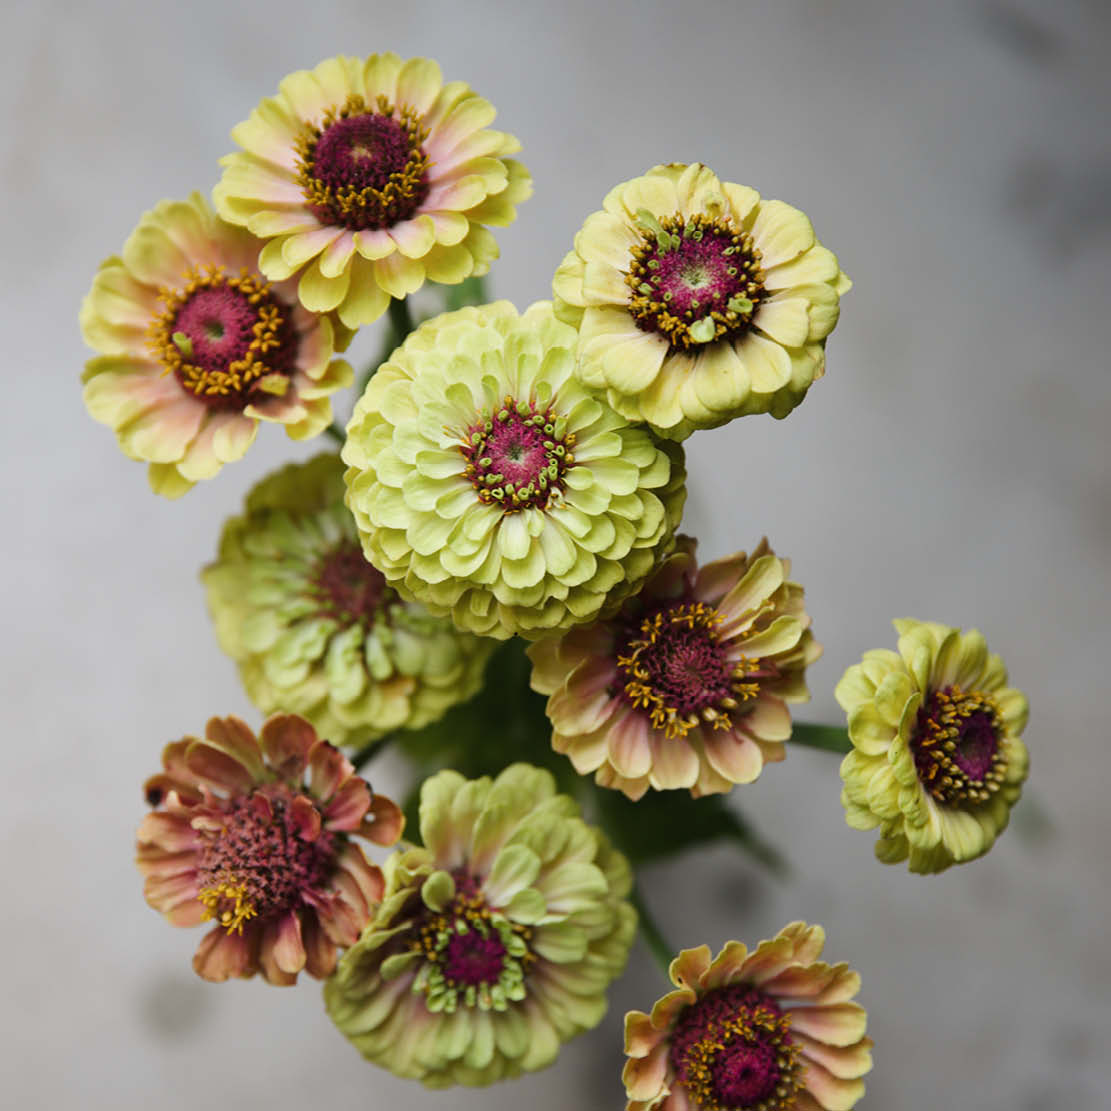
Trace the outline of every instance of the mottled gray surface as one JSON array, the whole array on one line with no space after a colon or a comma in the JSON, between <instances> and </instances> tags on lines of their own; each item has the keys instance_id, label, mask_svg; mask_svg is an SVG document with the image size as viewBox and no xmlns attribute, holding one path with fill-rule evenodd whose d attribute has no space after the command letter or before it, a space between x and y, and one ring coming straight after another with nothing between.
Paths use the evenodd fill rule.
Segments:
<instances>
[{"instance_id":1,"label":"mottled gray surface","mask_svg":"<svg viewBox=\"0 0 1111 1111\"><path fill-rule=\"evenodd\" d=\"M287 72L337 52L429 54L501 106L500 125L520 135L538 189L501 241L493 289L521 304L542 296L572 234L609 187L662 160L695 160L805 208L856 282L829 348L829 373L786 423L756 417L690 441L691 497L687 523L711 558L769 535L805 584L824 658L813 670L812 720L834 719L833 683L864 648L894 643L888 619L904 614L981 627L1031 699L1032 798L986 860L927 881L874 862L869 837L843 826L835 759L803 749L733 797L795 861L794 879L779 884L724 849L654 869L644 879L668 935L683 944L762 938L795 916L826 923L830 954L861 969L877 1060L863 1108L1094 1111L1107 1105L1111 978L1107 794L1111 766L1105 717L1111 513L1105 428L1111 413L1106 335L1111 272L1108 8L1097 0L947 2L609 3L554 5L471 3L54 3L4 9L4 368L2 517L6 540L3 683L8 769L3 786L3 1104L28 1109L443 1107L447 1099L368 1067L331 1029L311 980L288 992L253 983L206 988L187 963L199 934L169 929L144 905L131 861L141 779L154 768L160 744L230 710L254 716L212 638L196 573L249 484L282 460L311 452L266 429L246 460L172 505L149 495L144 474L84 412L76 379L85 356L74 318L94 268L156 199L213 185L229 129ZM600 1030L570 1046L553 1070L491 1091L450 1096L458 1109L620 1107L620 1013L661 993L661 975L638 949ZM1040 810L1050 834L1029 836Z\"/></svg>"}]
</instances>

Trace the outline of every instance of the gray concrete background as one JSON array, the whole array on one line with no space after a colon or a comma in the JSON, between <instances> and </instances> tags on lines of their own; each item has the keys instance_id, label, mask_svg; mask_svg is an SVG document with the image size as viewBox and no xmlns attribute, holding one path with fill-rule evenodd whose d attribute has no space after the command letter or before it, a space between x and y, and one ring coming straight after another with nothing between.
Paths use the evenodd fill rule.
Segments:
<instances>
[{"instance_id":1,"label":"gray concrete background","mask_svg":"<svg viewBox=\"0 0 1111 1111\"><path fill-rule=\"evenodd\" d=\"M6 5L3 50L3 335L6 350L0 500L5 539L3 682L7 768L2 793L4 987L0 1009L4 1105L23 1108L439 1108L446 1099L365 1065L328 1023L312 980L284 993L257 983L206 987L188 969L199 933L172 930L145 906L131 861L142 779L155 768L161 744L224 712L257 719L212 638L196 573L249 484L281 461L310 452L265 429L247 459L172 505L149 495L144 474L83 411L77 377L85 358L75 314L95 268L157 199L211 187L232 126L288 72L339 52L429 54L500 106L499 125L520 135L537 190L501 241L493 291L522 305L541 296L573 233L609 187L658 161L702 159L724 176L803 207L856 282L829 346L829 373L786 423L756 417L690 440L691 495L686 523L710 558L754 543L763 532L795 561L826 656L814 667L810 720L837 720L832 685L865 648L893 644L889 618L904 614L981 627L1030 697L1031 799L987 859L927 881L873 861L870 838L843 826L835 759L803 749L731 797L795 862L794 879L780 884L721 848L651 870L644 882L675 944L761 939L795 916L825 923L829 955L861 969L877 1061L862 1108L1093 1111L1107 1106L1111 979L1107 796L1111 775L1106 713L1111 495L1105 427L1111 415L1107 336L1111 268L1108 7L1097 0L890 3L883 0L499 5L492 3L53 3ZM639 947L601 1028L569 1046L554 1069L489 1091L450 1094L456 1108L619 1108L621 1013L661 994L661 976Z\"/></svg>"}]
</instances>

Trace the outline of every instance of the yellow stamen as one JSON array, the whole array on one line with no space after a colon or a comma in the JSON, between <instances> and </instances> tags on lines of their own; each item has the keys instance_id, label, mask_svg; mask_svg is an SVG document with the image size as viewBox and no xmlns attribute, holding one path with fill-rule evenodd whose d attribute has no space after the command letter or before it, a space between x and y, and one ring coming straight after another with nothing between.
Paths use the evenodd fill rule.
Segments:
<instances>
[{"instance_id":1,"label":"yellow stamen","mask_svg":"<svg viewBox=\"0 0 1111 1111\"><path fill-rule=\"evenodd\" d=\"M242 936L244 923L257 915L257 911L247 896L247 885L229 878L201 889L197 897L206 907L201 920L216 919L220 926L224 927L229 935L235 932Z\"/></svg>"}]
</instances>

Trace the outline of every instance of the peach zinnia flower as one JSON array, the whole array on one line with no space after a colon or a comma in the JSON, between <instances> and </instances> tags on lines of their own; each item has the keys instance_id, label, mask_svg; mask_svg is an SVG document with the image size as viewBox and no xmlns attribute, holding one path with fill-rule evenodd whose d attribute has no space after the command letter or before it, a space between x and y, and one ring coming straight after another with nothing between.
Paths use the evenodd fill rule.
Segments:
<instances>
[{"instance_id":1,"label":"peach zinnia flower","mask_svg":"<svg viewBox=\"0 0 1111 1111\"><path fill-rule=\"evenodd\" d=\"M848 1111L864 1096L863 1076L871 1069L871 1039L865 1036L866 1011L852 1000L859 990L860 977L845 964L831 965L819 961L825 938L823 928L796 922L784 927L774 939L762 941L751 954L742 942L730 940L712 962L708 945L681 951L670 967L670 977L677 989L661 998L649 1014L633 1010L626 1015L625 1048L629 1059L623 1073L630 1111Z\"/></svg>"},{"instance_id":2,"label":"peach zinnia flower","mask_svg":"<svg viewBox=\"0 0 1111 1111\"><path fill-rule=\"evenodd\" d=\"M259 738L237 717L210 719L203 739L188 737L165 746L162 772L146 782L146 797L155 809L139 827L137 863L146 880L144 890L148 903L179 927L216 922L200 943L192 964L199 975L214 982L261 973L272 984L293 984L302 968L317 979L330 975L337 961L337 948L353 945L385 888L381 870L367 861L354 836L389 846L399 838L404 821L396 804L383 796L374 796L348 760L299 716L275 715L264 724Z\"/></svg>"},{"instance_id":3,"label":"peach zinnia flower","mask_svg":"<svg viewBox=\"0 0 1111 1111\"><path fill-rule=\"evenodd\" d=\"M130 458L149 462L149 481L155 492L176 499L201 480L215 476L224 464L241 458L254 440L260 420L284 425L291 439L310 439L332 422L331 393L352 383L353 373L347 362L333 358L337 336L331 319L306 311L297 301L295 285L269 282L257 272L258 239L218 218L196 192L187 201L164 201L145 214L117 257L104 261L82 306L80 319L84 340L101 355L88 361L83 378L85 403L92 418L113 428L121 449Z\"/></svg>"},{"instance_id":4,"label":"peach zinnia flower","mask_svg":"<svg viewBox=\"0 0 1111 1111\"><path fill-rule=\"evenodd\" d=\"M822 651L810 632L801 586L788 580L789 562L776 557L764 540L748 557L742 552L697 568L694 539L679 537L676 551L662 563L638 596L630 600L614 618L531 645L532 687L548 697L547 712L553 726L553 748L569 757L580 775L596 771L596 781L638 800L648 789L690 788L693 796L728 792L734 784L755 781L765 762L781 760L793 727L786 703L806 700L805 669Z\"/></svg>"}]
</instances>

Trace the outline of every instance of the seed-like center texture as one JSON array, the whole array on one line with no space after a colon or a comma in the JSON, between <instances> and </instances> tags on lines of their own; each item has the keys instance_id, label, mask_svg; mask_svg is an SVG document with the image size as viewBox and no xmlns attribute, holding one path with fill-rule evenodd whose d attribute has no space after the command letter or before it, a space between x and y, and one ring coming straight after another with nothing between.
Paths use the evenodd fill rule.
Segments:
<instances>
[{"instance_id":1,"label":"seed-like center texture","mask_svg":"<svg viewBox=\"0 0 1111 1111\"><path fill-rule=\"evenodd\" d=\"M205 915L232 932L242 932L244 922L250 919L272 920L300 903L303 895L321 886L333 872L337 843L343 836L320 829L319 821L308 820L315 807L311 799L280 784L269 784L225 804L218 828L208 828L208 822L200 829L203 845L198 871L199 899L206 905Z\"/></svg>"},{"instance_id":2,"label":"seed-like center texture","mask_svg":"<svg viewBox=\"0 0 1111 1111\"><path fill-rule=\"evenodd\" d=\"M418 930L409 948L423 956L424 960L412 990L425 993L428 1010L454 1012L459 1006L476 1007L482 1010L505 1010L510 1002L525 998L524 976L535 959L527 945L531 931L489 908L476 884L461 882L453 902L441 913L421 912Z\"/></svg>"},{"instance_id":3,"label":"seed-like center texture","mask_svg":"<svg viewBox=\"0 0 1111 1111\"><path fill-rule=\"evenodd\" d=\"M711 991L681 1014L672 1037L670 1057L678 1081L685 1086L693 1104L702 1111L784 1111L793 1106L795 1096L802 1083L799 1049L791 1040L789 1015L783 1014L774 1000L747 985L741 984Z\"/></svg>"},{"instance_id":4,"label":"seed-like center texture","mask_svg":"<svg viewBox=\"0 0 1111 1111\"><path fill-rule=\"evenodd\" d=\"M533 507L546 509L552 497L563 493L565 472L574 464L573 448L577 438L566 430L566 421L549 408L541 410L533 404L507 396L499 409L482 413L466 431L460 449L467 462L465 472L483 503L500 505L506 513Z\"/></svg>"},{"instance_id":5,"label":"seed-like center texture","mask_svg":"<svg viewBox=\"0 0 1111 1111\"><path fill-rule=\"evenodd\" d=\"M703 722L718 730L731 728L735 711L758 696L760 679L774 676L774 665L744 658L731 660L716 631L723 619L715 609L701 602L681 601L624 624L616 637L616 663L624 681L623 694L634 708L648 713L653 728L663 730L668 738L681 737Z\"/></svg>"},{"instance_id":6,"label":"seed-like center texture","mask_svg":"<svg viewBox=\"0 0 1111 1111\"><path fill-rule=\"evenodd\" d=\"M319 126L308 126L297 143L299 180L307 205L320 222L356 230L387 228L411 217L428 195L427 171L431 163L421 146L428 134L417 113L408 107L391 105L385 96L379 96L373 109L359 96L351 95L341 107L329 109Z\"/></svg>"},{"instance_id":7,"label":"seed-like center texture","mask_svg":"<svg viewBox=\"0 0 1111 1111\"><path fill-rule=\"evenodd\" d=\"M270 395L284 396L295 367L299 341L291 323L289 310L262 280L244 269L236 276L228 276L221 266L187 272L182 288L162 288L158 294L164 310L150 323L149 347L168 372L172 372L188 392L213 408L241 409Z\"/></svg>"},{"instance_id":8,"label":"seed-like center texture","mask_svg":"<svg viewBox=\"0 0 1111 1111\"><path fill-rule=\"evenodd\" d=\"M1006 767L1006 760L999 744L1003 729L999 708L990 694L976 691L964 692L957 684L930 693L919 709L910 745L920 780L935 798L949 804L973 805L987 801L1001 787Z\"/></svg>"},{"instance_id":9,"label":"seed-like center texture","mask_svg":"<svg viewBox=\"0 0 1111 1111\"><path fill-rule=\"evenodd\" d=\"M644 212L641 218L643 241L633 249L626 281L631 290L628 308L639 328L666 336L673 351L686 351L697 345L744 334L750 326L756 307L764 295L764 274L760 265L761 255L749 234L736 230L728 220L698 214L684 218L677 214L657 221Z\"/></svg>"},{"instance_id":10,"label":"seed-like center texture","mask_svg":"<svg viewBox=\"0 0 1111 1111\"><path fill-rule=\"evenodd\" d=\"M395 592L387 586L384 577L365 557L360 545L353 540L345 540L319 559L311 575L311 596L320 603L320 615L330 617L346 626L361 622L368 630L396 598Z\"/></svg>"}]
</instances>

